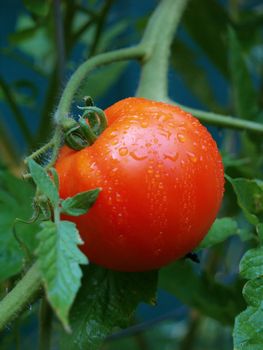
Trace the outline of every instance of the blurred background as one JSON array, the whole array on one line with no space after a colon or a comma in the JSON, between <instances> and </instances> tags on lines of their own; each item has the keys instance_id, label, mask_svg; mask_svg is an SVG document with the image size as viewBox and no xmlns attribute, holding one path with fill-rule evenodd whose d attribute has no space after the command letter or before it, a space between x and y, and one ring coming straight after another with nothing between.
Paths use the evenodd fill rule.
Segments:
<instances>
[{"instance_id":1,"label":"blurred background","mask_svg":"<svg viewBox=\"0 0 263 350\"><path fill-rule=\"evenodd\" d=\"M0 4L0 165L16 174L21 174L21 158L46 142L52 133L52 116L62 91L70 76L83 61L96 54L136 44L140 39L150 14L159 1L109 0L71 0L35 1L9 0ZM172 47L169 81L170 95L175 101L191 107L258 121L262 121L263 87L263 0L191 0L187 8ZM141 304L135 316L134 326L123 331L116 331L105 343L103 350L123 349L140 350L201 350L232 349L232 328L234 315L245 307L240 293L242 282L237 278L239 261L248 243L249 231L236 205L232 203L233 193L226 187L227 193L221 215L235 216L242 225L243 239L235 237L211 250L200 253L201 264L191 263L190 275L180 272L180 278L174 281L173 276L174 270L165 269L160 278L161 284L156 308ZM85 81L76 97L75 104L80 104L84 95L92 95L97 106L104 108L121 99L135 94L141 67L137 62L122 62L112 64L94 71ZM256 139L233 131L208 126L220 147L227 172L238 176L250 176L261 177L262 163L261 149ZM11 336L2 336L1 349L33 349L37 338L37 306L29 307L29 314L22 326L22 331L16 332L15 326L11 326ZM183 278L192 275L192 283L189 288L195 286L196 290L187 290L188 281ZM224 288L233 293L230 303ZM53 348L57 349L55 338Z\"/></svg>"}]
</instances>

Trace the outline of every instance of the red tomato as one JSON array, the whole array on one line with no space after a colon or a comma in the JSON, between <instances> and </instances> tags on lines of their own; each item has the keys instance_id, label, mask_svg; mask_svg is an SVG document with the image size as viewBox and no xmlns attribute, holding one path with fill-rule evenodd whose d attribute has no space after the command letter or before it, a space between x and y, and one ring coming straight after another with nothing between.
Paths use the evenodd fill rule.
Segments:
<instances>
[{"instance_id":1,"label":"red tomato","mask_svg":"<svg viewBox=\"0 0 263 350\"><path fill-rule=\"evenodd\" d=\"M60 196L65 198L90 189L101 187L102 191L94 205L87 214L77 217L71 217L70 220L76 223L81 236L85 243L81 248L92 262L110 269L125 271L141 271L159 268L183 256L197 246L208 231L219 210L224 190L224 175L222 161L215 142L205 127L195 118L178 107L141 98L127 98L116 103L105 111L109 125L94 144L80 151L75 151L63 146L56 167L60 180Z\"/></svg>"}]
</instances>

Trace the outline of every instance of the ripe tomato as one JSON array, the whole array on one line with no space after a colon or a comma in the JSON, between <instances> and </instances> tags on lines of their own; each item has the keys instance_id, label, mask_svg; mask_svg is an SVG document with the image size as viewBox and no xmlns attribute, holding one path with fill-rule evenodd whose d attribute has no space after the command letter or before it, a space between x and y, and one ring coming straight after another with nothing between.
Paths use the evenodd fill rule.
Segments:
<instances>
[{"instance_id":1,"label":"ripe tomato","mask_svg":"<svg viewBox=\"0 0 263 350\"><path fill-rule=\"evenodd\" d=\"M205 127L200 124L198 120L178 107L141 98L127 98L116 103L105 111L108 121L108 128L102 133L94 144L80 151L74 151L65 146L62 149L56 165L60 180L60 194L63 199L79 192L99 187L103 189L94 205L87 214L77 217L71 217L70 220L75 222L85 243L82 248L91 262L111 269L123 271L142 271L158 268L183 256L194 248L203 238L214 221L220 206L223 194L224 178L222 161L215 142Z\"/></svg>"}]
</instances>

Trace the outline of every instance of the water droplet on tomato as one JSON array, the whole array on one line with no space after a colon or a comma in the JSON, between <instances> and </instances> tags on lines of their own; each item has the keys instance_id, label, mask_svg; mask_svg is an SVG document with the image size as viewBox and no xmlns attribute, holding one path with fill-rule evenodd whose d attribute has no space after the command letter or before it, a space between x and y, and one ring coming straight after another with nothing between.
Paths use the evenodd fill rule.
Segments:
<instances>
[{"instance_id":1,"label":"water droplet on tomato","mask_svg":"<svg viewBox=\"0 0 263 350\"><path fill-rule=\"evenodd\" d=\"M148 127L148 122L144 121L141 122L141 127L144 128Z\"/></svg>"},{"instance_id":2,"label":"water droplet on tomato","mask_svg":"<svg viewBox=\"0 0 263 350\"><path fill-rule=\"evenodd\" d=\"M178 153L164 153L164 159L168 159L172 161L176 161L178 159L179 155Z\"/></svg>"},{"instance_id":3,"label":"water droplet on tomato","mask_svg":"<svg viewBox=\"0 0 263 350\"><path fill-rule=\"evenodd\" d=\"M153 171L152 167L149 167L147 171L150 175L151 173L152 175Z\"/></svg>"},{"instance_id":4,"label":"water droplet on tomato","mask_svg":"<svg viewBox=\"0 0 263 350\"><path fill-rule=\"evenodd\" d=\"M118 144L118 139L115 139L111 141L111 144L114 145Z\"/></svg>"},{"instance_id":5,"label":"water droplet on tomato","mask_svg":"<svg viewBox=\"0 0 263 350\"><path fill-rule=\"evenodd\" d=\"M133 159L138 160L143 160L147 158L147 155L143 154L139 154L141 153L137 151L138 152L133 151L129 153L131 154L130 155Z\"/></svg>"},{"instance_id":6,"label":"water droplet on tomato","mask_svg":"<svg viewBox=\"0 0 263 350\"><path fill-rule=\"evenodd\" d=\"M127 147L121 147L119 150L120 157L121 156L126 156L128 154L128 150Z\"/></svg>"},{"instance_id":7,"label":"water droplet on tomato","mask_svg":"<svg viewBox=\"0 0 263 350\"><path fill-rule=\"evenodd\" d=\"M181 143L185 142L185 136L183 134L179 133L178 135L177 133L177 137L180 143L181 141Z\"/></svg>"},{"instance_id":8,"label":"water droplet on tomato","mask_svg":"<svg viewBox=\"0 0 263 350\"><path fill-rule=\"evenodd\" d=\"M187 154L191 161L195 163L197 162L197 158L195 154L191 152L187 152Z\"/></svg>"}]
</instances>

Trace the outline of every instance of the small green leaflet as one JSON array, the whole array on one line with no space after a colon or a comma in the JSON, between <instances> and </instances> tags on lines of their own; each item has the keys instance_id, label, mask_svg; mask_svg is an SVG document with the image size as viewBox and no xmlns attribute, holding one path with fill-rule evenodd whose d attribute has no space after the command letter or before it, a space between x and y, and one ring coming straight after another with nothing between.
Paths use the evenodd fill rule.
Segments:
<instances>
[{"instance_id":1,"label":"small green leaflet","mask_svg":"<svg viewBox=\"0 0 263 350\"><path fill-rule=\"evenodd\" d=\"M95 189L84 192L79 193L73 197L68 198L62 201L61 205L62 207L62 212L69 215L73 216L77 216L85 214L95 202L101 190L101 189L97 188L99 189Z\"/></svg>"},{"instance_id":2,"label":"small green leaflet","mask_svg":"<svg viewBox=\"0 0 263 350\"><path fill-rule=\"evenodd\" d=\"M252 225L257 225L263 216L263 191L262 182L256 179L250 180L242 178L236 178L234 179L226 175L225 176L231 184L237 196L239 206L243 211L246 218Z\"/></svg>"},{"instance_id":3,"label":"small green leaflet","mask_svg":"<svg viewBox=\"0 0 263 350\"><path fill-rule=\"evenodd\" d=\"M263 277L263 247L258 247L260 248L251 249L246 252L242 259L240 263L240 273L243 278L248 279L253 279L259 277ZM263 295L262 298L263 300Z\"/></svg>"},{"instance_id":4,"label":"small green leaflet","mask_svg":"<svg viewBox=\"0 0 263 350\"><path fill-rule=\"evenodd\" d=\"M28 163L30 171L30 172L35 183L41 192L46 195L51 202L54 207L58 206L59 200L59 195L56 186L47 173L42 167L33 160L29 159Z\"/></svg>"},{"instance_id":5,"label":"small green leaflet","mask_svg":"<svg viewBox=\"0 0 263 350\"><path fill-rule=\"evenodd\" d=\"M133 314L137 306L140 302L144 302L152 304L155 303L158 271L154 271L137 273L125 273L108 270L94 265L89 265L85 270L83 281L75 302L70 313L70 324L72 328L72 332L70 335L62 334L62 345L61 350L94 350L100 348L101 344L107 335L108 335L117 327L127 327L130 323Z\"/></svg>"},{"instance_id":6,"label":"small green leaflet","mask_svg":"<svg viewBox=\"0 0 263 350\"><path fill-rule=\"evenodd\" d=\"M213 224L208 233L203 240L199 245L196 250L199 250L204 248L208 248L224 241L229 237L237 233L238 228L237 225L236 221L231 218L227 218L216 219L216 220Z\"/></svg>"},{"instance_id":7,"label":"small green leaflet","mask_svg":"<svg viewBox=\"0 0 263 350\"><path fill-rule=\"evenodd\" d=\"M237 316L235 321L233 337L234 341L234 349L239 350L262 350L263 338L263 309L258 309L254 307L250 306L247 309Z\"/></svg>"},{"instance_id":8,"label":"small green leaflet","mask_svg":"<svg viewBox=\"0 0 263 350\"><path fill-rule=\"evenodd\" d=\"M57 223L50 221L46 221L41 224L42 230L38 233L39 245L37 252L38 260L45 287L47 292L48 299L60 320L61 320L66 330L69 330L68 316L70 308L73 302L80 285L82 274L79 264L87 264L88 261L84 254L80 251L77 245L82 244L79 234L74 223L66 221L60 221Z\"/></svg>"}]
</instances>

